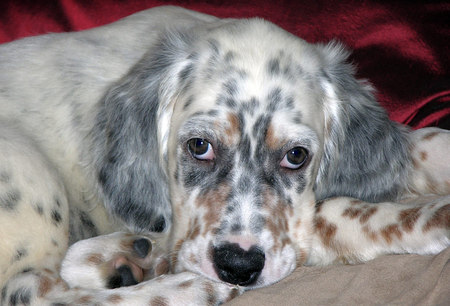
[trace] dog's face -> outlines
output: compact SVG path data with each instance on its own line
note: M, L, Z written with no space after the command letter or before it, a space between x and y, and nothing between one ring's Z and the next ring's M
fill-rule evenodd
M346 63L347 54L338 44L312 45L261 19L234 21L220 21L214 26L191 29L188 34L175 31L165 35L129 73L107 92L101 104L94 132L98 177L108 208L134 231L170 231L169 249L173 271L191 270L211 278L250 287L259 287L278 281L307 259L309 253L314 225L315 201L334 196L350 196L369 201L392 199L399 190L399 178L407 177L405 161L407 142L374 99L369 86L355 79L352 67Z
M183 89L176 98L171 123L168 150L173 214L172 243L172 263L176 271L191 270L210 277L245 286L257 287L272 283L288 275L305 256L308 249L314 203L313 186L321 155L324 121L321 97L299 57L304 51L300 40L289 40L289 52L283 49L287 43L278 41L285 37L277 33L263 41L234 34L231 42L224 34L206 41L202 49L180 68L179 83ZM272 47L279 42L281 47Z

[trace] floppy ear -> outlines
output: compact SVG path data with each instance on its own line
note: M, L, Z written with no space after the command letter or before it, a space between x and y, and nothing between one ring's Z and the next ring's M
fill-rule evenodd
M376 202L391 199L395 199L406 185L406 180L411 162L406 128L390 120L385 112L374 98L372 87L362 81L355 80L354 69L347 61L349 53L338 43L333 42L325 46L319 44L317 47L322 56L324 64L321 85L324 91L325 126L324 155L320 166L315 188L317 200L335 196L351 196L365 201Z
M167 168L164 149L173 109L173 96L176 90L176 86L174 74L183 55L183 50L189 42L188 36L171 33L163 36L159 42L116 84L109 89L100 103L100 108L93 131L95 156L94 164L101 190L106 200L105 204L112 214L120 218L134 231L160 231L167 230L171 222L171 208L169 198Z

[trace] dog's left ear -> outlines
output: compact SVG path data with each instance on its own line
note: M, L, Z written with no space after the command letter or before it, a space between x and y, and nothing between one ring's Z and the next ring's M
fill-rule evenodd
M105 204L112 214L122 219L132 231L163 231L168 229L171 223L171 207L169 199L168 177L166 161L167 139L176 91L176 71L180 69L180 61L186 58L184 53L189 41L189 36L176 32L171 32L161 37L159 42L120 80L108 90L99 105L99 111L93 131L94 166L100 187L106 201Z
M316 196L318 200L335 196L348 196L371 202L377 202L396 198L405 186L409 167L411 163L408 143L407 130L403 127L389 119L385 111L374 98L372 87L363 81L356 80L353 67L348 63L349 52L344 49L341 44L334 42L327 45L316 45L317 49L322 58L323 68L320 80L324 95L325 128L324 145L324 153L320 166L315 187Z

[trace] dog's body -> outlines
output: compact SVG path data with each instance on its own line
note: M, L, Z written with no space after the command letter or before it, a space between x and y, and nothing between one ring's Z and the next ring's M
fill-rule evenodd
M0 212L0 281L2 303L52 302L101 303L166 303L189 300L213 304L229 299L240 291L228 283L252 288L269 285L290 274L298 265L364 261L386 253L434 254L449 246L450 190L450 133L435 128L412 132L390 121L373 97L369 86L354 79L351 67L345 63L346 54L339 45L311 45L262 20L223 20L178 8L162 7L138 13L116 23L88 31L29 38L0 46ZM438 196L415 204L396 204L392 202L429 194ZM167 270L167 258L174 276L163 276L129 287L110 289L160 275ZM57 278L69 244L92 237L71 246L61 271L67 286ZM157 240L150 251L147 235ZM126 230L143 236L120 233L102 235Z

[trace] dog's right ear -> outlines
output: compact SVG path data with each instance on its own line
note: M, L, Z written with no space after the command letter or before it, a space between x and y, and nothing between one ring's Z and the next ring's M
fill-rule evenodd
M171 208L169 199L168 180L165 150L171 115L173 110L173 102L177 86L174 75L183 68L187 57L185 53L190 43L191 37L176 31L163 36L159 41L126 75L107 91L100 103L95 125L92 131L93 137L94 168L108 209L113 215L122 219L132 231L167 231L171 222ZM160 120L163 116L167 120Z

